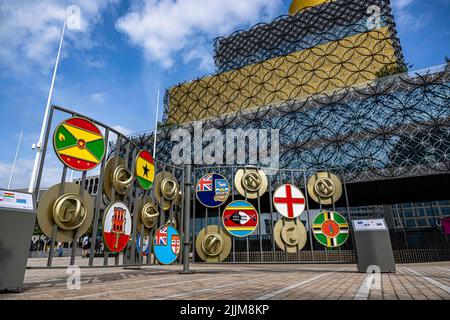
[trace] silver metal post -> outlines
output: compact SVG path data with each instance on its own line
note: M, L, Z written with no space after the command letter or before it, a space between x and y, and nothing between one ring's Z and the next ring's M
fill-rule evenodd
M183 255L183 271L179 272L182 274L192 274L196 272L189 269L189 263L190 241L190 236L189 238L190 232L189 227L190 223L191 199L191 188L192 184L191 179L191 166L190 164L186 166L185 176L186 175L184 186L185 190L184 195L185 199L184 214L184 231L183 242L184 246Z
M42 149L41 147L43 143L45 137L45 133L47 128L47 124L49 120L50 109L50 105L53 93L54 85L61 53L66 25L66 22L64 21L58 52L53 73L50 89L46 106L43 123L42 124L39 141L36 146L36 154L28 192L33 193L35 189L36 180L39 166L41 161L42 153Z

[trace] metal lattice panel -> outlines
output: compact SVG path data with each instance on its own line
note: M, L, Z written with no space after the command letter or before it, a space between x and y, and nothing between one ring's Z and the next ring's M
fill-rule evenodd
M338 0L305 10L294 16L282 16L267 24L263 23L257 25L247 31L238 31L227 37L222 37L215 39L215 60L218 72L228 71L276 57L285 55L314 46L318 44L337 40L349 35L368 31L367 24L368 13L367 8L372 5L379 6L383 24L388 26L397 54L398 61L403 59L389 0Z

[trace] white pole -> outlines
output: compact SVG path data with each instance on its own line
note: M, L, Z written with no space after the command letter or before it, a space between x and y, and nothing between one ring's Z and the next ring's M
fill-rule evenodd
M154 137L154 142L153 155L154 160L156 156L156 147L158 127L159 106L160 95L160 91L158 89L157 95L157 99L156 116L155 120Z
M22 128L20 135L14 160L11 171L11 173L8 185L8 191L9 189L10 191L13 178L15 168L17 160L20 147L22 139L23 134L23 130Z
M66 26L66 22L64 21L58 52L53 73L50 89L47 102L39 140L36 146L36 154L32 173L30 181L29 189L28 190L30 194L34 192L37 176L37 172L41 161L42 153L42 146L44 139L45 132L49 119L50 105L53 93L54 85L58 67L64 36Z

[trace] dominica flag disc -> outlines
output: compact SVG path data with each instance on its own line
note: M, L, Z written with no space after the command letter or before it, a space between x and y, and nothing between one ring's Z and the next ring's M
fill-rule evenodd
M137 157L136 162L136 174L137 180L141 188L145 190L150 190L153 185L155 175L154 160L151 154L147 151L140 151Z
M246 237L252 234L256 229L258 225L259 220L259 216L257 211L253 205L245 201L234 201L227 206L224 211L222 217L223 224L225 228L232 236L239 237Z
M337 212L332 212L326 211L321 213L314 219L313 226L313 232L315 237L318 242L325 246L329 248L334 248L338 247L342 245L347 241L349 234L349 226L345 218Z
M54 149L59 159L68 167L77 171L87 171L95 168L102 160L105 154L105 143L103 135L96 125L86 119L75 117L66 120L59 124L55 130L53 139L54 145Z

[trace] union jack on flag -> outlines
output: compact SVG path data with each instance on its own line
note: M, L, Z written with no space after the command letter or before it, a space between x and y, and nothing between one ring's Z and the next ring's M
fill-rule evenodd
M167 226L160 228L157 232L155 236L155 245L158 245L163 246L167 245Z
M197 185L197 191L213 191L213 175L211 174L207 175L206 175L201 178Z

